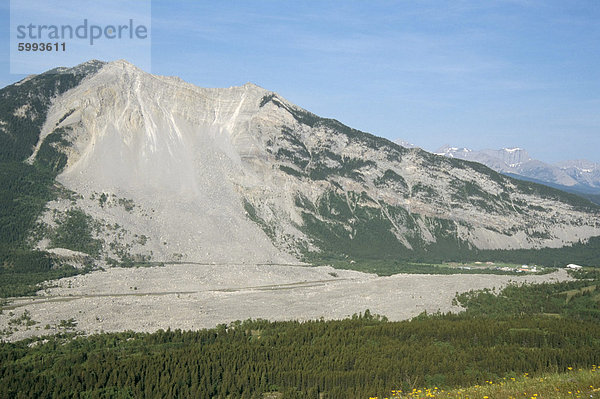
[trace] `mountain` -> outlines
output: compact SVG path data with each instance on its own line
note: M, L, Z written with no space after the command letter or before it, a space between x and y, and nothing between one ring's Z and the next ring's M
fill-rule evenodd
M571 160L560 162L554 164L575 180L581 185L590 187L600 189L600 164L584 160Z
M449 147L451 146L446 145L434 152L436 154L454 158L465 159L474 161L485 160L491 163L496 162L499 168L506 169L515 168L525 163L533 160L526 151L520 148L506 148L499 150L486 150L476 151L466 148Z
M473 161L481 163L501 173L520 179L547 185L555 188L582 196L596 203L600 203L600 165L584 160L565 161L554 164L549 164L531 158L525 149L517 148L505 148L497 150L486 149L477 151L466 148L459 148L446 145L433 152L436 154L448 157Z
M32 77L0 90L0 142L13 144L0 160L17 162L42 181L48 193L35 198L39 190L25 198L13 190L11 204L27 201L43 206L33 220L10 224L31 227L22 245L31 244L40 249L91 257L110 264L157 261L274 263L327 257L432 259L480 249L557 248L600 235L600 208L582 198L540 185L514 180L477 163L432 154L417 148L405 148L388 140L347 127L336 120L321 118L254 84L219 89L198 87L176 78L151 75L122 60L108 63L93 62Z

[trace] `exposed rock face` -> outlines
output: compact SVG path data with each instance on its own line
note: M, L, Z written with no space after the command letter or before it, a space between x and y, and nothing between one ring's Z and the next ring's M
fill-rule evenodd
M111 257L202 262L288 262L308 251L378 253L382 251L393 254L440 245L486 248L513 248L556 247L600 234L600 211L593 205L560 192L513 180L478 164L431 154L417 148L407 149L389 141L347 127L334 120L323 119L296 106L276 94L251 84L224 89L203 89L174 78L149 75L123 60L109 63L54 100L41 133L37 148L58 131L69 144L59 147L68 157L58 181L77 195L51 203L43 221L51 225L53 210L63 212L75 205L97 221L96 235L104 241L102 253Z
M244 129L264 91L253 85L223 90L197 88L174 78L152 76L123 61L106 64L103 69L54 102L42 131L40 143L57 128L67 129L70 142L67 165L57 179L64 186L82 196L76 204L106 227L120 225L116 229L105 228L104 237L113 256L118 257L120 252L145 255L153 259L228 262L245 260L255 262L280 262L294 258L277 250L258 226L247 218L234 182L246 172L241 158L252 149L253 143L246 140ZM115 233L122 236L121 240L111 241ZM143 244L138 242L141 236L147 237ZM64 209L58 202L55 208Z

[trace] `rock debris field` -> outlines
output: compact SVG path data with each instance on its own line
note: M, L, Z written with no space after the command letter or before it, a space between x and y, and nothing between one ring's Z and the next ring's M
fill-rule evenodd
M458 312L462 309L451 304L457 292L494 287L499 288L510 282L537 282L559 281L570 279L564 270L545 275L510 276L502 275L442 275L400 274L384 277L354 271L340 270L329 267L308 267L299 265L197 264L171 264L161 267L135 268L113 268L51 282L50 287L40 291L36 297L10 299L0 315L0 327L1 339L12 341L65 331L79 331L87 334L128 330L151 332L161 329L193 329L212 328L219 324L251 318L278 320L340 319L368 309L373 313L384 315L391 320L409 319L424 311Z

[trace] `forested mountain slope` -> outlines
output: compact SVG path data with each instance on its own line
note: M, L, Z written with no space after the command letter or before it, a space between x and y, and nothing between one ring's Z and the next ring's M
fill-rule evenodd
M62 252L66 249L112 264L158 261L233 262L281 262L328 257L371 258L437 258L440 253L469 256L480 250L555 248L587 241L600 233L600 207L571 194L503 176L482 165L405 148L386 140L348 127L334 120L321 118L286 101L277 94L251 84L223 89L203 89L175 78L150 75L123 60L109 63L90 62L71 69L60 69L32 77L1 90L0 110L3 174L10 181L6 186L2 243ZM18 190L34 190L21 195Z

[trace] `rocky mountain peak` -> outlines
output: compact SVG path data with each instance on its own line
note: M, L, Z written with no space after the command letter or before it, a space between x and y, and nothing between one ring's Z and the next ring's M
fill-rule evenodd
M206 262L279 262L320 255L406 257L415 252L427 257L443 248L455 250L555 247L600 234L600 215L592 204L557 191L544 191L498 174L483 166L402 147L382 138L347 127L336 120L322 118L295 105L275 93L251 84L226 88L202 88L176 78L152 75L123 60L106 63L50 102L31 162L50 165L59 173L55 180L77 196L49 203L40 223L47 224L47 232L55 228L56 215L79 210L97 222L96 239L102 242L102 256L113 259L141 259ZM447 147L444 153L471 154L475 152ZM523 151L500 151L507 154L523 155ZM40 248L48 248L48 242L41 240Z

